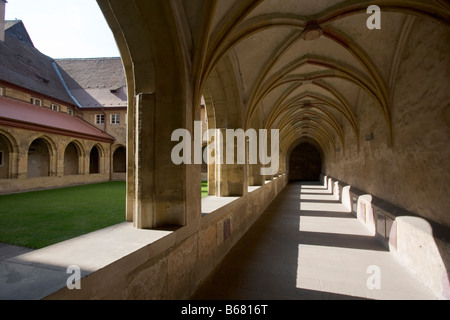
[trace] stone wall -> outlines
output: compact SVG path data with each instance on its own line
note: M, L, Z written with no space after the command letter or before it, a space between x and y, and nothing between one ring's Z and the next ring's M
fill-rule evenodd
M5 85L4 90L4 96L10 98L18 100L29 103L32 98L36 98L41 100L41 107L51 108L52 104L58 106L58 111L64 113L68 113L68 109L74 111L74 107L69 107L68 104L61 104L60 102L56 102L40 95L36 96L30 93L23 90L16 89Z
M90 274L81 281L82 290L75 290L71 291L65 288L47 297L47 299L131 299L138 300L143 299L158 300L187 299L194 293L196 289L218 265L229 251L261 215L265 209L282 190L287 182L287 176L283 175L208 214L203 216L199 222L177 230L165 237L105 267Z
M60 135L39 132L4 126L0 126L0 134L4 143L7 139L10 150L8 150L9 161L7 165L3 166L3 176L10 177L7 179L0 179L0 194L19 192L84 184L102 182L111 180L111 145L108 143L102 143L89 140L77 139ZM29 177L28 172L29 167L28 163L29 151L30 145L37 139L45 144L48 150L49 163L48 164L48 173L41 177ZM65 153L67 146L71 143L76 144L79 155L78 160L78 174L72 175L66 175L65 164ZM100 169L100 174L89 174L90 151L95 145L100 151L100 159L99 163ZM116 177L123 179L123 175Z
M448 209L450 205L450 188L448 182L450 178L450 149L447 144L450 133L450 103L448 56L450 45L446 28L433 22L417 18L412 27L412 31L401 53L397 72L394 76L393 85L390 89L392 113L393 145L390 144L388 127L382 114L369 96L362 94L357 112L360 125L360 150L358 150L355 138L348 125L344 127L346 142L345 155L342 150L333 158L328 157L324 167L327 174L398 206L442 224L450 226L450 215ZM365 136L373 134L373 140L366 141Z
M358 189L329 177L323 177L322 181L327 180L335 186L334 194L371 233L375 237L380 240L398 261L414 274L416 278L426 286L440 299L446 300L450 299L450 274L448 270L450 263L450 247L449 228L417 216L413 213L389 203L362 190Z
M112 136L116 139L115 143L125 146L127 145L126 136L127 138L127 110L122 108L117 108L117 110L113 108L101 110L95 110L91 111L87 108L82 110L82 118L89 123L94 126ZM96 115L105 115L105 124L96 124ZM111 124L111 115L119 115L120 119L120 124Z

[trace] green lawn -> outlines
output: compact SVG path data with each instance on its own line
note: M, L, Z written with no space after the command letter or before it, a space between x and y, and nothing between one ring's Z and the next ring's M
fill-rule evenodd
M206 181L202 181L201 189L202 195L202 197L204 197L208 196L208 182Z
M102 229L125 221L125 204L126 186L125 182L109 182L98 184L10 195L0 196L0 242L36 249L41 248L94 231Z
M0 242L35 249L41 248L91 232L105 228L125 221L126 191L126 182L107 182L98 184L24 193L9 195L0 195ZM208 182L202 182L202 197L208 196Z

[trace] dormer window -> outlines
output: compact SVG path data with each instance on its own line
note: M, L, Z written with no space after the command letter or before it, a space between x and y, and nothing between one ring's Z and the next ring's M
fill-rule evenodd
M30 103L36 106L42 106L42 100L35 98L32 97L30 100Z

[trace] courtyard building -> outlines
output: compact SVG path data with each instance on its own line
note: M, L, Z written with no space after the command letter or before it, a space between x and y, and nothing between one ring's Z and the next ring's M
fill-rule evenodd
M125 180L126 164L126 147L127 89L123 67L120 58L76 59L55 60L36 50L22 20L4 21L3 41L0 41L0 142L0 193L4 194L39 189L51 188L113 180Z

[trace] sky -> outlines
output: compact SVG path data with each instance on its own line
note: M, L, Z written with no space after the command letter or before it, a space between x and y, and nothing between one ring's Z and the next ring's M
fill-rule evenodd
M83 58L106 57L118 57L119 53L113 36L95 0L7 0L6 11L6 20L22 20L36 48L43 53L53 58Z

